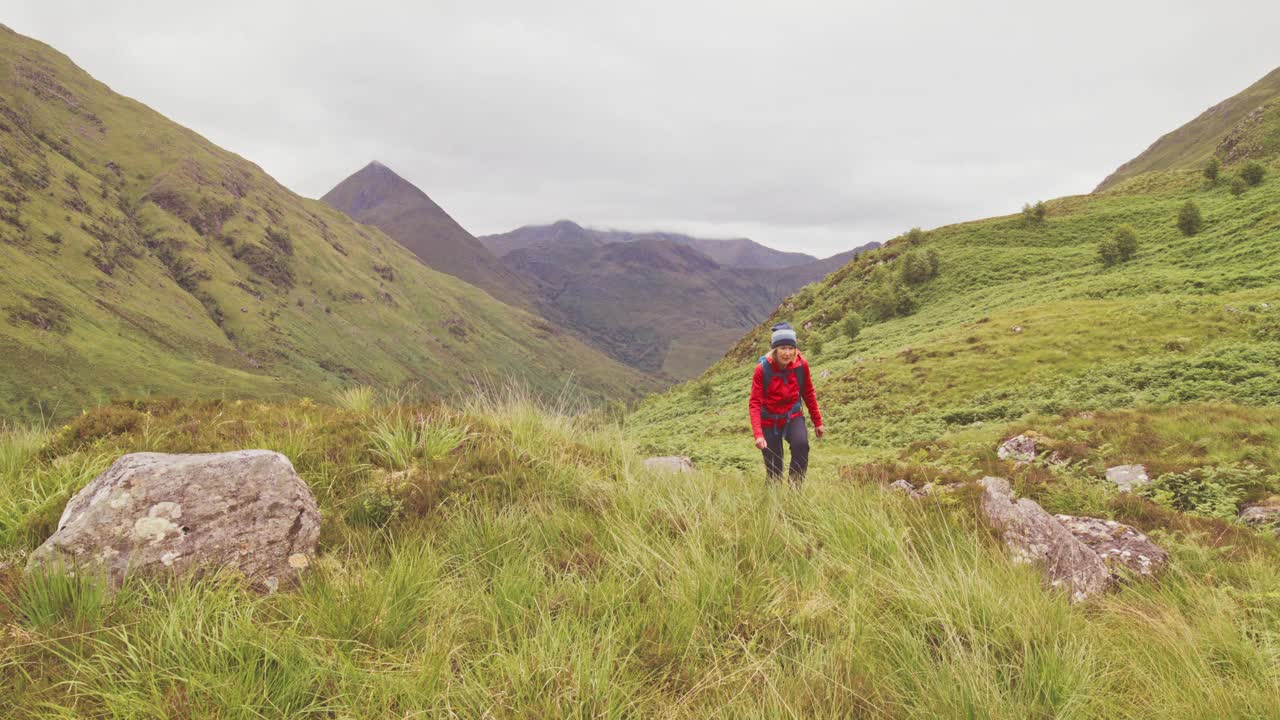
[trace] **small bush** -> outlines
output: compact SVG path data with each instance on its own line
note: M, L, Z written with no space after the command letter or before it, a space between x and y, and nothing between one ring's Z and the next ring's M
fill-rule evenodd
M1042 224L1046 220L1047 214L1047 206L1043 201L1039 201L1033 205L1029 203L1024 205L1022 212L1022 216L1025 221L1030 224Z
M936 276L938 268L938 257L937 252L931 249L925 252L913 251L906 253L898 259L899 272L903 281L910 285L920 284Z
M714 394L713 388L710 382L706 380L702 380L694 385L692 389L692 394L695 399L702 402L708 402L713 398Z
M841 327L842 332L849 340L855 340L858 336L862 328L862 321L860 316L855 313L850 313L843 321Z
M1139 488L1139 493L1166 507L1196 516L1226 520L1235 518L1240 505L1249 495L1268 492L1276 486L1276 478L1267 476L1261 468L1245 465L1204 467L1178 473L1165 473L1148 485Z
M1202 216L1197 204L1191 201L1187 201L1180 209L1177 221L1178 228L1187 236L1192 236L1198 233L1202 229L1203 223Z
M379 420L369 432L371 443L370 453L378 465L393 470L406 470L420 460L429 462L443 457L467 440L471 436L467 427L454 426L442 421L425 418L412 418L396 413Z
M814 336L807 344L808 355L816 356L821 353L824 346L822 338Z
M1265 169L1263 165L1256 161L1249 161L1240 169L1240 177L1251 186L1255 186L1261 183L1265 175Z
M1138 240L1136 230L1131 226L1126 224L1118 227L1112 237L1113 237L1119 252L1119 259L1122 261L1127 261L1131 259L1136 255L1138 247Z
M1237 197L1243 194L1247 189L1248 185L1244 179L1237 175L1232 178L1229 185L1229 189L1232 194Z
M1221 162L1216 156L1212 156L1208 161L1203 169L1203 173L1206 179L1212 184L1216 184L1219 178L1221 166Z
M1114 265L1121 260L1121 252L1118 244L1116 238L1113 236L1102 239L1098 246L1098 253L1100 258L1104 265L1109 267Z

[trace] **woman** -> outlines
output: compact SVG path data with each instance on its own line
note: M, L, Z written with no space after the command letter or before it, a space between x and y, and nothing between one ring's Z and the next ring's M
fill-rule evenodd
M815 434L820 438L825 435L808 364L798 351L795 331L787 322L773 325L770 350L755 368L749 406L756 447L762 451L766 468L767 482L780 481L783 467L783 438L790 445L791 455L789 478L792 485L798 487L803 481L807 470L809 447L804 412L806 406L813 421Z

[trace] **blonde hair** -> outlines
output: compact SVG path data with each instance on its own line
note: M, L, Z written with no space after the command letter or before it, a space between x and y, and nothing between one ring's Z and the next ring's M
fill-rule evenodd
M770 349L765 356L769 363L777 363L776 352L778 348L775 347ZM796 346L797 355L799 354L799 350Z

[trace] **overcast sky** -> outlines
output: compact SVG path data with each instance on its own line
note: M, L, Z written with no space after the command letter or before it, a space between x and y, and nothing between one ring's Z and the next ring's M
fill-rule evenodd
M95 77L252 161L299 194L315 198L374 158L418 185L475 235L568 218L593 226L684 231L714 237L747 236L774 247L825 256L904 231L1017 211L1023 202L1085 192L1157 138L1279 66L1280 2L903 2L695 2L284 2L214 3L21 0L0 21L59 49Z

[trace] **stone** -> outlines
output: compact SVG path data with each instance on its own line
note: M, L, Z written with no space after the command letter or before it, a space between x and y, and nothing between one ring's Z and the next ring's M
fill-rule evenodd
M1137 575L1151 577L1162 571L1168 566L1169 554L1135 528L1112 520L1066 515L1054 516L1075 537L1099 555L1113 575L1123 576L1125 571Z
M678 473L691 472L695 470L695 466L690 458L683 456L663 456L661 457L651 457L644 460L643 464L645 468L653 471L671 473Z
M903 479L899 479L888 485L889 489L906 494L911 497L921 497L925 494L918 490L908 481Z
M77 493L66 506L55 532L28 558L27 573L50 566L101 573L116 588L131 574L162 578L228 568L240 572L256 586L272 590L293 585L314 559L321 521L315 498L284 455L264 449L204 454L135 453L124 456Z
M1148 476L1144 465L1139 464L1135 465L1123 465L1106 468L1106 478L1117 486L1121 492L1127 492L1138 486L1149 484L1150 480Z
M1065 590L1071 602L1079 602L1106 590L1113 582L1112 575L1099 555L1079 540L1051 515L1031 499L1013 499L1008 481L1001 478L986 477L978 481L984 489L980 507L989 524L997 531L1015 561L1040 565L1046 586Z
M1031 435L1021 434L1004 441L997 449L997 455L1002 460L1013 460L1017 462L1031 462L1035 460L1037 455L1037 448L1035 440Z
M1280 537L1280 498L1273 497L1264 502L1249 506L1242 509L1238 516L1241 522L1251 527L1262 529L1274 529Z

